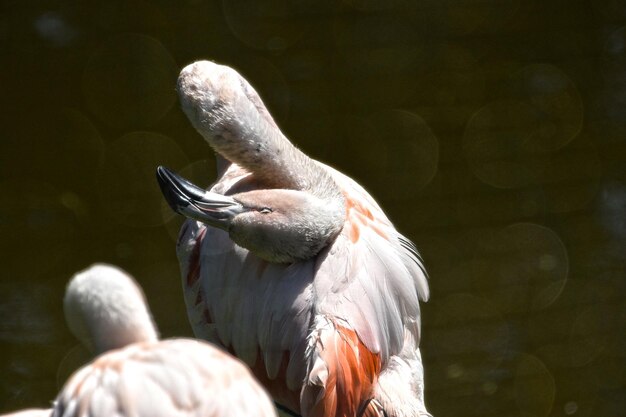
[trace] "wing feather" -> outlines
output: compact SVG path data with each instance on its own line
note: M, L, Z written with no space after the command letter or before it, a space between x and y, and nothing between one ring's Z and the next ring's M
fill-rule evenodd
M210 334L209 340L230 349L250 366L254 366L257 353L261 352L268 376L273 379L279 371L285 352L289 352L290 361L295 363L289 369L289 385L296 388L303 378L304 349L301 345L306 345L306 335L311 319L312 300L313 262L285 265L270 264L256 257L231 241L226 232L208 227L205 232L202 244L198 284L189 285L183 281L188 312L194 332L199 338ZM192 257L193 244L183 242L197 238L200 229L206 227L192 221L181 236L183 243L179 243L178 255L184 277L190 268L186 265ZM208 325L203 318L206 314L207 309L213 323Z
M417 349L419 341L419 301L428 299L428 282L422 259L412 243L397 232L378 205L364 189L347 177L331 168L326 167L349 199L353 202L356 212L350 215L342 233L312 261L290 265L268 264L232 242L226 232L208 227L202 245L201 267L199 271L200 286L186 285L185 296L192 325L197 336L210 335L224 346L232 350L253 368L257 364L256 355L260 351L263 366L270 380L283 372L289 390L299 389L312 363L306 352L314 316L332 317L354 333L369 351L379 356L383 367L394 356ZM254 180L234 164L226 173L227 179L218 183L212 190L228 195L242 187L254 187ZM179 244L179 257L183 273L190 256L191 244ZM202 225L192 223L183 234L197 236ZM211 316L213 324L202 323L198 318L203 314ZM339 371L348 378L351 373L346 370ZM285 356L289 359L284 370L283 365ZM350 235L355 227L358 233ZM324 371L315 372L323 377ZM404 336L408 330L410 338Z
M405 326L414 336L415 347L419 342L419 299L426 300L428 296L427 276L420 256L412 243L400 234L396 230L377 204L365 190L349 178L327 166L350 202L347 223L342 233L328 250L328 255L320 258L315 279L315 288L318 305L317 311L321 314L334 315L343 319L353 328L368 349L376 353L380 352L384 364L390 356L399 354L403 350ZM357 238L351 233L355 226L358 230Z
M313 262L306 262L275 268L268 267L263 278L276 284L266 296L265 310L272 316L266 317L261 317L259 324L263 330L259 332L261 349L263 350L268 374L271 378L276 377L283 358L283 353L287 350L292 356L299 344L305 343L307 330L309 326L311 314L311 282L313 278Z

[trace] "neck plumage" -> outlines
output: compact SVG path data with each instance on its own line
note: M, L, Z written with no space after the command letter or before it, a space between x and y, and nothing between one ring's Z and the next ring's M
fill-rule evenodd
M280 188L307 191L320 198L338 200L343 198L339 189L325 169L298 149L282 134L256 92L249 84L232 69L206 61L202 61L190 65L182 71L178 81L178 91L183 109L194 126L217 152L228 160L238 164L254 174L255 178L268 188Z

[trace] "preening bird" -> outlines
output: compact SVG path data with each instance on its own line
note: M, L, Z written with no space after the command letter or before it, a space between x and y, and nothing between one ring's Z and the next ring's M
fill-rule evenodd
M161 166L156 174L167 202L175 211L189 218L181 228L177 248L189 318L196 336L221 345L246 362L279 404L294 413L307 417L336 417L373 416L406 417L429 416L424 404L423 369L419 350L420 330L419 299L426 301L429 295L426 273L421 259L412 243L398 232L372 197L352 179L302 153L283 135L253 87L232 68L201 60L182 69L177 88L182 107L191 122L216 152L220 176L208 192Z
M276 412L268 395L253 377L245 365L221 350L204 342L188 339L158 340L157 331L140 288L130 276L118 268L102 264L97 264L73 277L67 288L64 303L66 317L69 327L76 337L99 356L71 376L56 399L52 413L53 417L160 417L184 416L205 417L231 417L276 416Z

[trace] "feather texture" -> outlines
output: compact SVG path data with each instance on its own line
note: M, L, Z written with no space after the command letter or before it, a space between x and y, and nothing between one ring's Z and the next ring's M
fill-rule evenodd
M106 416L111 417L149 416L153 417L226 416L242 416L275 415L273 405L258 384L253 381L249 372L242 364L234 361L224 353L203 343L184 339L172 339L167 341L139 343L102 355L90 365L81 369L71 377L57 398L52 415L58 417Z
M336 170L320 164L332 176L346 199L346 221L340 235L314 259L288 265L267 263L231 241L226 232L187 220L180 235L178 250L189 317L196 335L224 346L246 362L278 402L305 416L322 416L321 410L342 410L340 415L354 415L372 396L384 394L395 382L385 374L396 359L414 360L419 342L419 299L425 300L429 297L427 279L422 261L412 243L398 233L380 208L363 188ZM257 187L253 176L233 163L211 190L226 195ZM315 324L321 317L341 332L323 332L314 337L320 330ZM357 359L369 355L376 358L377 366L365 366ZM412 387L417 376L410 376L405 382ZM348 360L348 368L337 368L342 360ZM377 380L385 381L385 388L378 387ZM347 386L355 391L348 396ZM330 395L321 401L318 395ZM396 414L403 417L414 414Z

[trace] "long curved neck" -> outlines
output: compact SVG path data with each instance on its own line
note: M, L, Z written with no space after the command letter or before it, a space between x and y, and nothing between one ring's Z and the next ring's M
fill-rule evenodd
M325 169L298 149L282 134L254 89L233 69L206 61L201 61L188 66L181 71L178 82L178 90L183 109L194 126L219 154L254 173L256 179L269 188L282 188L308 191L322 198L342 198L339 189Z
M244 99L239 101L235 110L232 105L217 108L213 111L206 112L207 117L199 121L192 121L209 144L221 155L254 173L256 179L271 188L283 188L312 191L319 187L310 180L322 174L322 169L306 155L290 143L273 122L258 111L252 102Z

